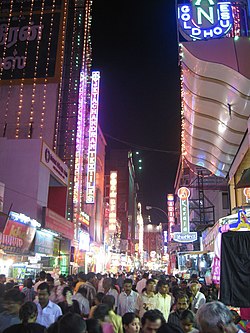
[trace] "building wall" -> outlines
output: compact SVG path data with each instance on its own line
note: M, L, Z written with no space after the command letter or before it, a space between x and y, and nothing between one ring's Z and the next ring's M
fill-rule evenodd
M0 181L5 183L4 210L7 213L12 204L11 210L22 213L26 215L41 221L42 207L47 205L50 171L40 163L41 149L41 140L14 140L0 139Z

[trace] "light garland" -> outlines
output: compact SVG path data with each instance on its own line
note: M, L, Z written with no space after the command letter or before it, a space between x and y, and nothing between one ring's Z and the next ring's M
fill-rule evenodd
M13 80L12 82L13 72L14 68L13 68L11 73L11 77L8 88L7 98L5 110L4 121L5 126L7 127L7 120L9 108L9 104L11 95L12 86ZM10 25L10 21L12 13L12 9L13 3L11 0L11 6L9 16L9 21L7 25L9 30ZM21 18L23 13L22 8L23 10L23 4L22 2L20 9L18 21L20 23ZM4 46L3 59L5 56L7 42ZM2 68L1 70L0 77L2 74ZM6 132L6 127L4 131ZM0 79L1 81L1 76ZM5 134L6 136L6 133Z
M42 139L43 135L44 120L46 105L47 88L48 74L49 63L50 57L51 43L51 39L54 23L54 17L56 0L53 0L51 12L52 16L51 17L50 28L48 42L48 50L47 57L46 68L43 93L42 109L40 123L40 131L39 138Z
M67 1L65 1L64 4L63 16L62 33L62 43L60 61L60 80L59 87L58 102L58 106L57 110L55 128L54 147L53 146L55 152L56 150L58 137L59 117L60 112L61 108L62 98L62 82L63 66L64 58L65 40L66 27L67 9Z
M29 119L29 127L28 138L32 138L32 133L31 129L34 121L34 110L35 98L36 88L37 82L36 84L37 78L37 70L39 55L40 44L41 36L42 33L40 28L38 31L38 36L36 50L35 65L34 72L33 85L32 90L31 107ZM39 28L42 24L44 11L45 1L46 0L42 1L42 5L40 14L39 23Z
M16 127L15 136L17 140L19 138L20 126L20 120L22 112L23 106L23 97L24 83L25 79L23 74L21 81L20 88L20 96L19 103L16 120ZM32 25L31 24L33 11L34 4L34 0L32 0L31 3L30 11L29 16L29 21L28 26ZM27 37L24 54L25 62L27 58L28 46L29 41Z

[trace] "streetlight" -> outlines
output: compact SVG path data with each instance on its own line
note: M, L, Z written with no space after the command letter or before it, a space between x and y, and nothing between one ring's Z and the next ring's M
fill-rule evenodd
M146 210L150 210L155 209L161 211L168 219L168 216L166 212L162 209L158 207L150 206L146 206Z

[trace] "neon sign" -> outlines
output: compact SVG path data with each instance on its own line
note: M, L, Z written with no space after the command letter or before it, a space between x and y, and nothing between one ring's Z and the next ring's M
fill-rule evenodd
M233 25L233 15L231 3L228 1L204 0L193 0L191 4L182 4L178 6L178 15L179 29L183 36L188 40L199 40L208 39L219 38L225 35L232 29Z
M168 222L168 237L167 241L172 241L173 237L172 227L174 226L175 222L175 214L174 199L174 195L172 194L168 194L167 197Z
M84 140L85 118L85 112L86 92L87 76L84 71L80 71L80 83L79 87L78 106L78 115L77 124L76 143L75 163L74 178L74 189L73 193L74 213L74 221L76 222L77 218L77 214L78 214L81 207L83 194L82 192L83 184L83 164L84 144Z
M109 205L109 232L114 232L116 231L117 215L117 171L111 171L110 174L110 186Z
M90 112L90 119L89 134L88 157L87 183L86 196L86 203L91 203L92 205L95 201L95 196L96 166L97 144L97 140L98 118L99 96L100 72L96 71L92 73L91 95Z
M197 240L197 232L190 232L189 217L189 199L190 193L189 189L185 187L181 187L178 191L178 196L180 200L180 216L181 228L181 232L175 232L174 235L174 241L178 242L183 243L193 242Z

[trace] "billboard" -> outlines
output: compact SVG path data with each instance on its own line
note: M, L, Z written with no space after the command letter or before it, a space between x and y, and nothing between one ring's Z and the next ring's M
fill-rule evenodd
M0 6L0 80L27 79L32 78L47 78L55 76L57 55L57 49L59 41L59 33L61 17L61 1L44 0L36 1L5 1L1 0Z
M0 233L0 248L7 252L16 253L28 253L36 232L36 228L28 224L15 221L8 219L5 226L3 233Z

